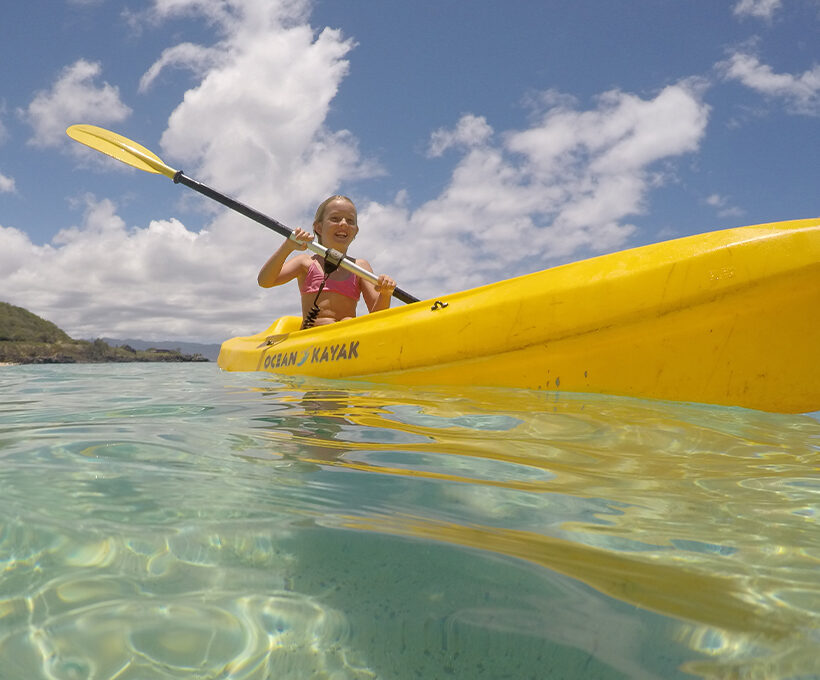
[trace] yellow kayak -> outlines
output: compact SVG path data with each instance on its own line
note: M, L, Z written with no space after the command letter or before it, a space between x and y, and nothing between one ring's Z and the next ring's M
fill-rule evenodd
M789 414L820 410L820 218L727 229L645 246L574 263L322 327L300 330L301 317L282 317L258 335L230 339L222 345L217 364L227 371L254 371L410 385L474 385L607 394L739 406Z

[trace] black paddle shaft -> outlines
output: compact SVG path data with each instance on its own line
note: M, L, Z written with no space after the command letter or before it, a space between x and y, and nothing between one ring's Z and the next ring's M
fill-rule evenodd
M293 230L276 220L201 183L186 176L182 171L178 171L173 178L174 183L182 184L208 197L287 238L292 236ZM378 278L354 264L351 257L346 256L346 260L339 265L369 279ZM417 298L397 287L393 291L392 296L407 304L418 302ZM318 244L311 244L323 257L328 249Z

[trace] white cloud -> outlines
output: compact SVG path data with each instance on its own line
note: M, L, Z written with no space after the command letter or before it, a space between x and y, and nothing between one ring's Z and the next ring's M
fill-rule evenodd
M16 193L16 184L14 179L0 172L0 193ZM1 118L0 121L0 145L6 140L8 135L7 130ZM0 114L4 114L4 107L0 101Z
M2 173L0 173L0 193L16 193L16 184L14 179L5 175Z
M428 153L429 157L439 157L448 149L455 146L460 146L470 148L482 145L488 142L493 132L484 117L469 114L462 117L454 130L439 129L432 133Z
M32 245L26 234L20 230L0 225L0 267L0 271L6 276L23 266L26 261L25 258Z
M38 92L23 115L35 132L29 143L39 147L58 147L66 144L65 128L79 122L103 125L124 120L132 110L121 101L118 88L107 83L99 85L95 82L102 70L100 64L81 59L64 69L50 90Z
M771 19L775 11L779 9L783 0L739 0L733 10L735 15L742 16L750 16L767 20Z
M149 84L165 67L189 65L191 55L199 52L208 55L208 68L198 84L187 92L171 115L160 145L167 157L180 163L199 179L264 211L275 212L282 221L294 221L309 213L322 197L338 190L341 183L382 173L376 164L362 158L355 139L347 130L330 130L325 123L330 104L348 70L347 55L354 45L337 30L326 29L316 36L312 28L302 20L307 2L270 2L266 0L219 2L184 0L155 2L155 20L182 13L197 13L216 24L222 37L216 46L177 46L165 51L143 78Z
M705 199L706 204L709 205L717 210L717 214L721 217L738 217L744 214L744 211L739 207L732 205L731 200L727 197L726 197L716 193L709 196Z
M181 43L163 51L160 57L140 79L139 90L142 94L147 92L161 72L167 67L183 68L192 71L195 76L203 76L218 62L220 54L219 49L206 47L190 43Z
M666 178L654 168L659 163L696 150L705 132L709 107L701 101L702 85L694 80L667 87L650 100L616 90L602 95L593 109L580 112L567 97L545 97L531 127L496 135L503 141L491 145L489 125L477 116L464 116L451 131L437 130L432 137L432 148L445 148L452 141L477 141L473 147L468 144L447 188L440 196L410 213L401 199L393 206L373 204L360 209L362 249L378 258L380 269L395 273L410 291L425 296L490 282L504 276L527 273L585 251L602 252L620 248L635 230L627 218L645 212L648 192ZM472 128L484 131L473 136L463 132Z
M49 245L34 245L22 231L0 227L0 269L3 273L3 299L19 304L52 321L77 338L104 336L162 339L167 337L217 339L227 334L247 333L268 320L261 289L255 287L255 257L265 239L243 238L238 248L215 239L208 231L192 232L176 219L154 221L144 228L129 228L117 213L117 205L109 200L85 196L81 223L58 233Z
M788 111L792 113L806 115L820 115L820 65L816 65L811 69L799 75L784 73L775 73L771 67L760 62L756 56L743 52L734 52L727 61L718 64L718 68L726 79L735 80L763 95L784 101Z

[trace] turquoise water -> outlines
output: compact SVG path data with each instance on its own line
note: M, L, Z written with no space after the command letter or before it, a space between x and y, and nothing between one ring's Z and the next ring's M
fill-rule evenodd
M815 416L775 415L743 410L603 397L485 389L415 390L332 382L282 382L266 375L222 373L213 365L0 366L0 679L55 680L177 678L273 679L598 678L820 678L820 478L820 420Z

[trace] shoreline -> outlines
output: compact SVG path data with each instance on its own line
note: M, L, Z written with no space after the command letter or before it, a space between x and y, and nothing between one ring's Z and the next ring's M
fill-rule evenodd
M19 364L11 362L0 362L0 367L7 366L14 366L19 365Z

